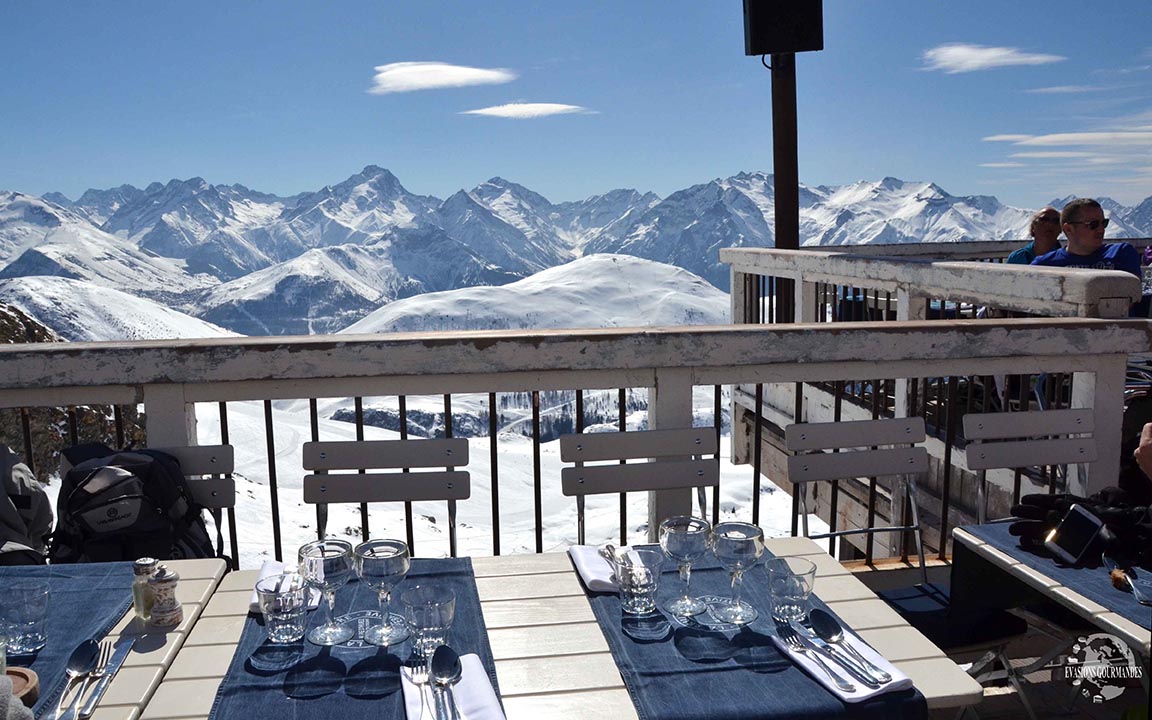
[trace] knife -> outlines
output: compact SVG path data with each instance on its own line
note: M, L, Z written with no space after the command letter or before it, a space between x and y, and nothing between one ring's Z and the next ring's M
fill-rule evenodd
M105 670L104 674L98 681L94 689L79 711L78 716L81 720L88 718L93 714L98 703L115 675L129 655L138 637L137 635L128 636L127 641L122 643L117 646Z
M1102 555L1102 560L1104 564L1110 571L1114 571L1118 570L1123 573L1126 582L1134 598L1139 604L1152 606L1152 600L1145 596L1136 584L1129 570L1121 567L1115 559L1107 555Z
M807 632L805 627L794 621L791 625L801 640L809 646L816 652L820 652L849 673L855 679L871 689L878 689L882 684L877 680L855 661L845 654L834 651L832 647L821 639Z

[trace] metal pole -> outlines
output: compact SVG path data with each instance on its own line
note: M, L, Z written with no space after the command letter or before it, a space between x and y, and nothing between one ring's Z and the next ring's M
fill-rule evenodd
M775 248L780 249L799 249L799 212L798 141L795 62L795 53L771 54L773 138L773 164L775 203ZM776 322L794 322L793 280L776 279Z

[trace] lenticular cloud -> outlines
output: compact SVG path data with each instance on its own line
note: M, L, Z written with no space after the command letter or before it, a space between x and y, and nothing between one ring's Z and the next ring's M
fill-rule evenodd
M508 83L518 78L514 72L501 68L479 68L455 65L439 62L399 62L375 67L375 74L372 87L367 91L372 94L387 94L432 89Z
M999 67L1048 64L1065 60L1063 56L1049 54L1027 53L1011 47L993 47L962 43L949 43L927 50L922 54L926 70L941 70L949 74L986 70Z
M465 111L461 114L469 114L518 119L530 119L560 114L583 113L592 112L583 107L556 103L511 103L472 110Z

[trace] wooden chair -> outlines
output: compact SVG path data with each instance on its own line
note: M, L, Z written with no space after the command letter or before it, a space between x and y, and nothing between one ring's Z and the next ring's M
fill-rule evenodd
M706 487L719 485L719 468L716 460L702 457L719 452L715 427L696 428L617 432L569 434L560 437L561 461L576 463L575 467L563 468L561 474L563 495L576 497L578 521L578 543L585 544L585 496L595 494L696 488L701 515L706 516ZM640 462L623 463L629 460L644 460Z
M467 465L469 460L469 444L464 438L425 440L341 441L305 443L303 447L303 465L306 470L315 472L303 478L304 501L322 506L332 503L447 501L450 553L454 558L457 554L457 536L456 531L457 501L470 497L470 476L468 472L454 469ZM444 467L439 471L409 472L409 469ZM357 474L327 472L340 470L358 470ZM369 470L389 470L393 472L365 472ZM326 529L320 526L319 533L322 538Z
M1070 464L1093 462L1097 457L1096 441L1092 436L1094 429L1094 417L1091 409L1065 409L1026 412L968 413L962 419L963 432L967 441L966 454L968 468L977 472L978 483L977 508L978 524L987 523L987 471L991 469L1011 469L1047 465L1066 466Z
M223 547L222 524L223 511L227 510L232 569L238 569L238 543L235 514L234 447L230 445L162 447L156 449L172 455L179 461L182 472L187 476L193 501L208 509L214 520L217 532L217 551L222 552Z
M922 582L927 583L926 567L915 477L928 471L928 453L921 444L926 437L923 417L823 423L794 424L785 428L785 445L789 451L806 453L791 455L788 459L789 480L798 486L803 534L813 539L838 538L849 535L896 532L912 534L918 555ZM856 527L815 534L808 531L807 483L895 475L898 479L892 491L892 524L884 526ZM895 523L898 505L902 519L899 525ZM868 448L844 452L825 452L845 450L852 448Z

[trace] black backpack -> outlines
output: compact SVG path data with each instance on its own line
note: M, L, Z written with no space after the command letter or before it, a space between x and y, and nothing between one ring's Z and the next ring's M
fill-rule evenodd
M148 449L115 451L100 443L89 443L64 450L64 456L73 465L63 478L57 502L57 526L52 538L48 561L57 563L118 561L149 557L163 560L222 556L222 535L217 517L217 548L213 548L204 517L203 508L192 501L187 481L176 458L164 452Z

